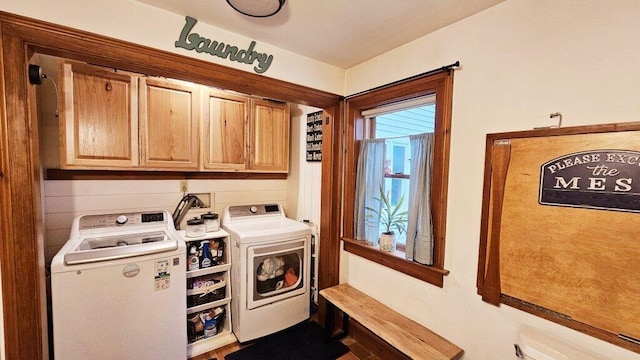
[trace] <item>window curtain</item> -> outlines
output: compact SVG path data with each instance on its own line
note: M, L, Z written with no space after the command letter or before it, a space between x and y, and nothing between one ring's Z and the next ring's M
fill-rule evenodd
M379 236L378 219L369 211L365 207L380 209L380 202L373 199L379 196L379 188L383 181L384 177L384 167L385 139L363 139L361 143L357 166L356 181L356 194L354 211L355 229L355 239L360 240L366 240L369 245L376 245Z
M434 133L423 134L410 136L411 154L411 176L409 188L408 216L406 250L406 259L427 265L433 265L433 228L431 208L431 186L433 154Z

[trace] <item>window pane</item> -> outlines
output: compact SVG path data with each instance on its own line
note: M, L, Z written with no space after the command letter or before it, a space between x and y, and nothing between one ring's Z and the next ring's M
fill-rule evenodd
M375 116L375 138L386 138L385 170L386 174L399 174L410 175L410 158L411 150L408 136L418 134L434 132L435 122L435 102L415 107L388 112ZM404 196L402 211L408 211L408 200L412 195L408 193L410 179L402 178L386 178L384 184L385 193L389 194L392 205L396 205L402 196ZM396 241L401 244L406 244L406 233L401 235L396 234ZM384 226L379 226L379 233L385 232ZM374 109L370 112L376 113Z
M389 138L401 136L406 136L423 133L433 133L435 126L435 103L411 109L401 110L383 115L379 115L375 117L375 138Z
M390 178L386 178L384 182L384 187L386 192L390 194L390 198L392 206L396 205L400 199L400 196L404 195L403 203L400 211L408 211L409 185L409 179ZM396 233L396 239L397 243L402 244L406 244L406 233L400 234ZM386 230L382 227L384 226L379 226L379 232L380 234Z

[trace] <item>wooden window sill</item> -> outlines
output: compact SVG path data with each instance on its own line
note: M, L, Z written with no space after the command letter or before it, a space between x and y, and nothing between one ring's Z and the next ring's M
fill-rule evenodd
M436 268L404 259L405 253L397 250L393 252L380 251L378 246L368 246L365 241L357 240L346 238L342 238L344 245L344 250L395 270L442 288L444 276L449 274L448 270Z

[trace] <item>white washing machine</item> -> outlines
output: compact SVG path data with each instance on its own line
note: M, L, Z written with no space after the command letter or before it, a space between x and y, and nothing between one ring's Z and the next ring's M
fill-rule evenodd
M233 332L241 343L268 335L306 320L310 317L310 228L306 224L287 218L280 204L257 204L255 205L231 206L224 210L222 218L222 226L230 235L232 246L232 286L234 293L231 303Z
M84 215L74 219L69 240L51 261L51 279L54 350L55 360L144 359L184 360L187 356L186 317L186 261L184 240L175 230L171 214L165 211L118 214Z

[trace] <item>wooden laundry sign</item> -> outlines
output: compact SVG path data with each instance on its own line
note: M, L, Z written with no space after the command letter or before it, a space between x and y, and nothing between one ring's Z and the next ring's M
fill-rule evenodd
M540 204L624 211L640 212L640 152L628 150L592 150L569 154L551 160L541 165L540 195L539 200Z
M189 50L194 50L199 53L204 53L233 61L253 65L251 64L257 63L253 68L255 72L260 74L265 72L269 69L274 57L266 53L261 53L254 50L256 42L252 41L246 49L240 49L239 47L219 41L206 38L201 36L193 30L198 20L188 16L185 19L185 23L177 41L175 43L175 47L182 48Z

